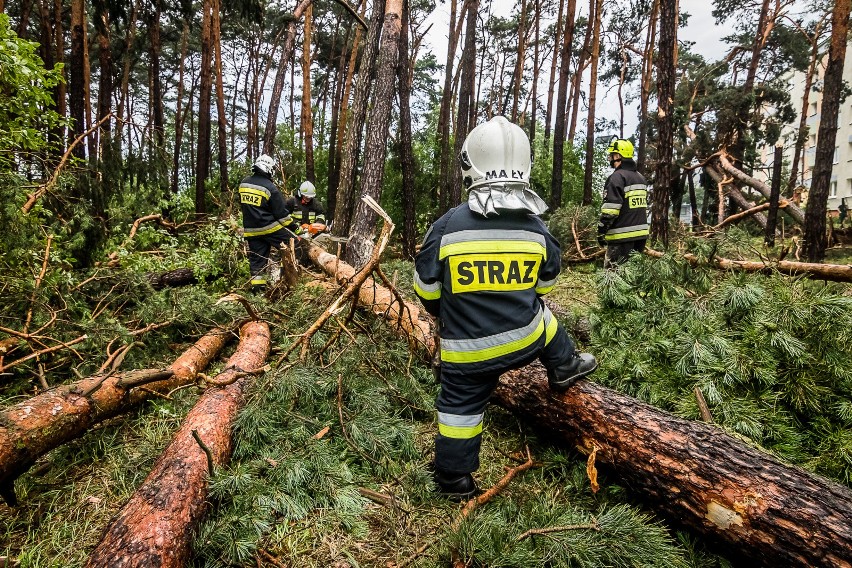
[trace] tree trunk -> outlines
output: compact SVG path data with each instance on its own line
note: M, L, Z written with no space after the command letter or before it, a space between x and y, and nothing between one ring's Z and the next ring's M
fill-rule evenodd
M852 566L852 493L849 489L794 467L786 466L773 457L729 435L713 425L679 418L594 383L582 380L562 395L548 389L544 368L531 366L503 375L493 400L548 434L549 439L559 439L586 452L595 451L595 463L607 464L621 483L663 515L686 527L704 534L728 550L768 566Z
M160 273L152 273L146 274L146 278L155 290L159 290L168 287L178 287L195 284L198 280L191 268L180 268Z
M677 40L677 0L661 0L660 13L660 39L657 63L657 81L658 103L657 117L658 123L658 141L657 163L652 200L651 238L662 243L664 247L668 248L669 218L669 188L672 173L671 169L673 157L673 104L675 88L675 69L674 52Z
M817 23L812 36L807 37L811 45L810 60L806 74L799 122L790 170L790 177L787 185L788 195L792 196L795 187L805 143L809 130L807 126L807 122L809 107L809 98L814 76L816 72L816 67L820 59L819 52L820 40L824 25L824 19L820 19Z
M63 0L54 0L53 32L52 47L54 54L54 70L56 65L63 64L65 60L64 36L63 27ZM66 86L66 81L61 81L51 90L56 106L56 113L64 119L67 115ZM58 163L65 150L65 142L66 130L64 125L58 125L51 132L51 139L56 143L56 149L52 157L52 164ZM62 76L67 78L67 70L63 67Z
M848 36L850 8L852 0L836 0L833 8L831 37L824 80L822 105L811 188L809 195L804 227L804 250L810 262L821 262L824 258L827 245L826 230L826 220L827 204L837 130L840 101L843 83L842 77Z
M113 65L110 38L110 24L109 11L105 2L92 3L95 7L95 27L97 34L99 62L100 69L99 74L97 119L98 123L111 112L111 99L113 92L112 80L113 76ZM100 146L97 154L100 159L104 161L104 154L111 142L111 120L103 121L97 138Z
M459 36L457 32L461 31L461 21L467 5L467 1L464 2L461 14L457 16L457 0L450 0L450 24L446 62L444 72L444 80L439 110L436 138L436 145L438 169L438 183L439 213L445 212L449 207L450 181L450 121L453 95L452 90L453 69Z
M198 123L197 146L197 156L195 176L195 214L200 215L206 213L205 185L209 173L211 157L211 147L210 143L211 131L212 60L211 46L212 40L212 24L214 5L214 0L203 0L202 8L201 55Z
M400 47L402 0L386 0L378 61L373 105L370 110L364 154L363 172L361 178L361 194L370 196L377 202L381 202L381 196L391 112L393 104ZM356 266L362 266L372 255L373 242L377 213L360 199L356 205L349 242L346 248L346 261Z
M763 182L747 175L732 164L724 154L718 156L718 162L722 170L739 182L755 189L768 200L771 196L771 188ZM796 223L802 225L805 221L805 215L801 208L791 202L784 210ZM829 170L833 155L833 150L834 146L832 145L829 157Z
M392 291L376 282L371 278L367 278L359 290L359 305L367 308L375 315L388 321L394 331L408 340L410 344L422 346L425 350L424 360L430 360L436 348L431 324L432 318L415 303L405 302L401 305L398 297ZM357 272L354 268L318 246L311 244L307 253L312 262L327 274L335 278L340 285L345 286L354 279Z
M563 31L562 26L565 0L559 0L558 14L556 25L556 32L553 41L553 48L548 86L548 93L544 133L546 149L549 145L551 130L552 110L553 102L554 86L556 82L556 70L560 52L558 46L562 45L562 35Z
M773 173L771 191L769 205L769 211L767 215L767 226L765 232L765 242L767 246L774 247L780 194L783 156L783 143L780 142L775 145L773 164Z
M349 111L349 101L353 80L362 29L358 27L356 31L349 59L346 77L344 84L339 115L339 124L338 124L334 167L329 176L329 190L328 213L333 219L337 209L340 174L343 156L342 156ZM361 2L361 13L362 19L366 12L366 2Z
M694 172L688 171L687 177L689 196L692 215L691 222L691 227L696 227L701 224L701 220L697 203L694 181Z
M412 72L409 45L409 21L410 7L409 0L404 0L402 8L402 20L399 47L399 59L397 67L397 80L399 87L399 107L400 117L399 130L400 156L402 175L402 191L403 213L402 248L403 257L413 259L417 242L414 176L415 166L413 154L410 104L411 88L410 77Z
M306 179L312 183L316 182L313 147L313 125L311 83L311 74L310 70L311 64L312 6L309 6L305 13L304 33L302 63L302 77L301 126L304 139L305 157Z
M567 139L573 144L576 132L576 127L579 111L579 102L581 90L582 75L587 64L587 56L589 55L592 35L592 25L588 24L586 27L583 44L578 59L577 65L571 81L571 97L568 97L572 100Z
M590 11L594 7L594 20L592 36L591 73L588 102L586 149L586 156L584 174L584 187L582 205L590 205L593 200L593 172L595 148L595 128L596 96L598 73L598 66L600 51L600 33L602 14L603 0L590 0Z
M535 154L535 145L537 114L538 100L538 90L540 55L540 32L541 0L535 0L534 7L535 11L534 24L534 43L533 72L531 92L531 112L529 130L529 135L531 148L531 152Z
M223 81L221 27L221 18L222 6L220 0L213 0L211 30L211 40L214 56L214 69L216 81L217 129L218 157L220 185L220 191L225 195L228 191L228 172L227 121Z
M71 4L71 46L69 68L70 83L69 88L69 115L72 120L70 132L70 141L77 140L85 131L85 79L84 75L85 39L85 17L84 0L73 0ZM85 158L85 144L79 144L71 151L74 156L81 159Z
M237 414L244 404L244 393L251 376L239 371L253 371L262 367L269 351L269 329L267 323L254 321L243 325L240 343L234 355L229 359L225 370L216 377L216 382L235 380L225 387L209 387L189 413L169 445L157 461L151 472L111 523L86 565L90 567L183 567L189 559L194 530L207 511L208 480L213 473L209 468L225 465L229 460L233 447L231 432Z
M95 376L49 390L0 412L0 487L10 492L15 479L28 470L38 457L59 446L83 435L94 425L106 419L126 412L157 393L165 394L177 387L194 382L198 373L204 369L222 349L231 336L231 331L219 329L206 334L180 356L165 372L162 380L146 384L145 389L120 387L121 380L134 376L134 372L102 376Z
M639 127L639 138L637 148L637 170L644 173L645 169L645 157L647 152L646 145L648 118L648 104L650 96L654 54L654 46L656 42L656 31L660 0L654 0L651 9L642 64L640 92Z
M182 124L184 119L183 114L184 110L182 106L184 91L184 72L187 55L189 28L189 20L185 18L183 21L183 29L181 39L181 57L178 65L179 65L175 116L175 135L172 167L171 190L171 195L177 195L179 187L178 188L181 146L183 134ZM190 102L187 106L191 108L191 97Z
M553 141L553 152L550 208L554 210L561 207L563 191L564 149L565 140L568 81L572 46L575 27L576 0L568 0L565 16L566 21L561 43L559 80Z
M311 4L313 0L301 0L289 21L285 41L279 61L272 89L266 123L263 135L263 153L272 154L277 126L277 117L287 72L295 46L296 24L302 17L305 11Z
M517 34L518 34L517 59L513 76L512 108L511 119L514 123L518 124L518 116L520 92L521 85L523 78L524 65L526 46L527 0L521 0L521 9Z
M372 77L379 46L380 34L384 16L385 0L376 0L373 6L373 13L365 42L365 48L359 68L349 123L346 130L344 145L341 156L340 178L337 194L337 206L335 212L335 221L332 231L335 236L349 235L354 214L356 170L360 155L360 148L369 99L373 83Z
M476 117L476 102L473 98L476 75L476 25L478 17L479 0L470 0L467 4L467 10L465 32L465 43L460 63L460 80L454 146L454 156L459 156L466 138ZM461 171L459 167L454 167L450 173L449 206L454 207L461 203L462 197L461 191L462 187Z

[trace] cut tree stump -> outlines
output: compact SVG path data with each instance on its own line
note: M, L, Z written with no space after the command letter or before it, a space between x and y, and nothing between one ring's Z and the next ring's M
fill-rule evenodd
M262 367L270 349L270 333L266 322L253 321L243 325L238 349L227 363L225 370L216 377L216 382L224 383L234 376L239 377L226 387L209 387L190 412L166 449L154 465L151 472L111 523L85 566L91 567L183 567L188 560L195 528L207 510L209 468L226 464L232 452L232 424L244 402L243 392L257 369Z
M15 502L13 488L14 480L29 469L38 457L59 446L81 436L97 423L127 411L149 397L169 392L174 388L194 382L199 372L206 368L233 335L231 330L217 329L205 335L179 357L168 369L142 371L90 377L46 391L32 398L0 411L0 490L5 500L11 505ZM145 384L144 388L122 387L121 382L133 379L140 380L140 373L158 381Z
M661 514L724 545L723 555L748 558L765 566L852 567L852 490L780 461L708 424L679 418L644 403L588 381L580 381L565 393L555 393L548 388L545 369L537 364L504 374L494 396L494 402L528 421L552 439L562 441L587 452L596 448L596 461L610 465L616 479Z

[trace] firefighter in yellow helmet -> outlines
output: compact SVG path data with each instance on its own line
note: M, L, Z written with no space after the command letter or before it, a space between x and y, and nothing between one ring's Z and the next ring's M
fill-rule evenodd
M414 289L428 312L440 319L441 387L437 400L438 430L435 444L434 477L439 493L452 499L471 498L477 490L472 473L478 469L484 411L502 373L539 359L547 369L550 387L562 392L598 366L592 354L578 352L571 338L546 306L541 297L552 290L559 274L561 254L559 244L539 217L547 206L530 188L530 145L526 132L500 115L473 129L463 144L460 160L468 201L449 211L431 226L415 259Z
M315 235L326 230L325 210L316 196L317 192L313 182L306 181L301 184L294 197L289 198L286 203L287 207L291 212L293 219L293 229L300 235L310 234Z
M601 246L606 246L605 266L610 267L625 261L633 251L640 252L644 250L649 233L647 218L647 182L638 171L634 159L634 148L629 140L616 138L611 141L607 150L610 166L615 169L605 183L602 209L598 226L598 241Z

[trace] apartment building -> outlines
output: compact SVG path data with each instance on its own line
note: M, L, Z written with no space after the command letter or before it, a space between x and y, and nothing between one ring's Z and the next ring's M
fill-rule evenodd
M852 97L848 97L841 105L838 122L827 209L836 215L842 199L846 206L852 208ZM809 98L806 121L808 128L808 136L805 142L803 155L800 161L797 185L801 187L801 205L806 205L807 192L810 187L822 106L822 80L825 69L824 62L817 66L818 76L814 78ZM792 163L805 86L805 72L794 72L788 78L791 101L798 114L794 122L783 127L781 136L784 146L783 154L784 164L788 168ZM768 173L772 171L774 147L762 147L760 153L762 164L759 172L755 172L756 177L767 180ZM847 49L843 77L845 83L852 84L852 49ZM798 199L800 195L794 195L794 199Z

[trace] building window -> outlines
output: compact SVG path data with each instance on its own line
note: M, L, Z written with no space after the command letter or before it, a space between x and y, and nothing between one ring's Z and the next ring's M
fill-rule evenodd
M810 109L809 116L815 116L817 113L817 102L813 102L809 104Z
M829 197L837 197L837 181L831 181L830 184L829 193Z
M834 151L833 160L832 164L838 164L839 162L839 148L840 147L836 146Z
M846 196L852 195L852 178L848 178L847 180L846 189Z
M812 148L816 146L816 134L810 134L808 140L808 146Z

